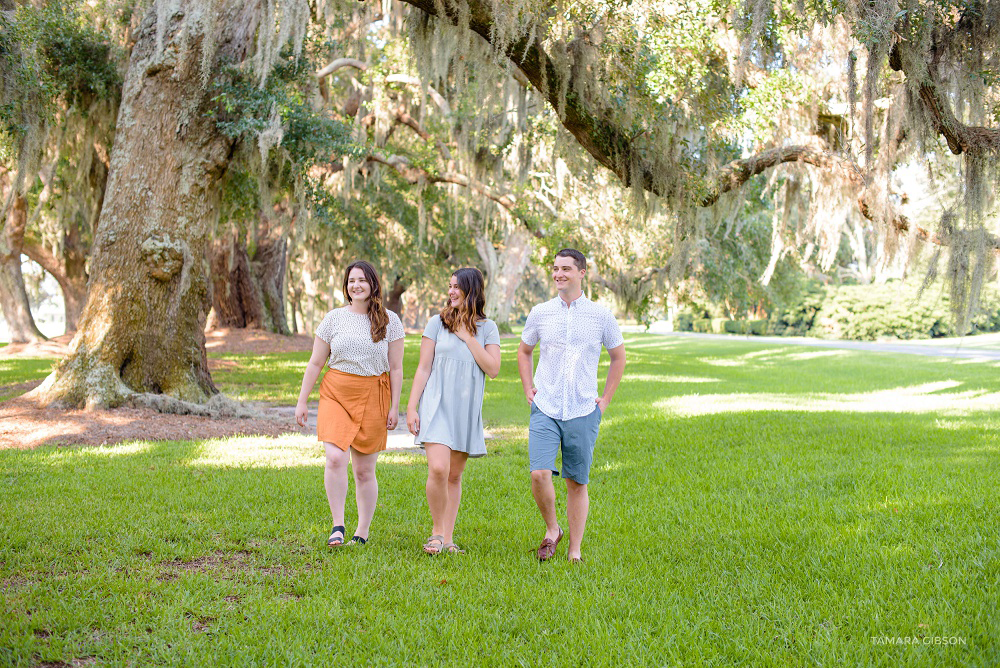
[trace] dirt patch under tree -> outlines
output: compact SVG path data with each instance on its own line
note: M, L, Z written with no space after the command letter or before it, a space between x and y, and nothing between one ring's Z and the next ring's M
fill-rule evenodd
M306 433L283 411L261 418L214 418L160 413L146 408L120 408L112 410L68 410L42 406L28 398L19 396L0 403L0 449L18 448L26 449L48 444L100 446L135 440L183 440L217 438L239 434L273 436L288 433ZM206 347L209 353L261 353L311 351L312 337L306 335L286 336L256 330L217 329L206 332ZM37 357L60 358L68 353L71 336L65 335L37 344L12 344L0 349L0 359L14 357ZM210 370L225 367L225 360L210 360ZM25 392L36 386L35 382L22 384Z

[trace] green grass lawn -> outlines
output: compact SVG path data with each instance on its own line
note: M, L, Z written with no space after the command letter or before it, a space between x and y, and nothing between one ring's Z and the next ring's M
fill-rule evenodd
M428 558L419 551L431 527L424 497L425 465L421 456L388 452L379 462L380 504L368 546L330 551L324 546L330 523L322 487L321 452L311 439L297 436L176 442L135 442L112 447L0 452L0 577L3 583L0 666L87 659L114 665L433 665L863 665L985 666L1000 663L1000 624L997 613L1000 555L996 489L1000 489L1000 380L995 363L757 344L743 340L699 340L627 335L627 377L603 422L591 484L591 512L582 565L567 564L563 543L554 561L539 565L532 556L543 529L528 488L526 414L514 357L516 339L503 340L504 364L499 380L489 382L484 413L491 432L490 456L469 463L456 538L468 554ZM244 398L294 403L308 353L264 356L228 355L236 366L213 375L222 390ZM0 370L5 384L40 372L26 360L13 360ZM407 339L406 377L412 378L419 341Z
M51 372L55 360L47 359L27 358L25 359L12 358L8 359L0 359L0 401L14 397L25 391L24 383L43 379Z

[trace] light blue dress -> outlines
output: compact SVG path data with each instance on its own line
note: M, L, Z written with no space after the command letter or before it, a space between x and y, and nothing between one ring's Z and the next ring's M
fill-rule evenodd
M440 443L455 451L468 453L469 457L480 457L486 454L482 416L482 407L486 375L476 362L466 343L442 325L440 315L435 315L426 325L423 336L436 342L431 372L421 397L418 411L420 427L415 443ZM500 343L499 331L495 323L488 319L477 324L476 340L483 346Z

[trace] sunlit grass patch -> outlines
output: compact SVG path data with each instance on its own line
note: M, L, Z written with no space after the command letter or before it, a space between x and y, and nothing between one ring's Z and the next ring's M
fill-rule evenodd
M379 456L378 465L421 466L425 465L427 459L421 454L402 452L385 451Z
M959 358L955 359L954 364L959 365L964 365L985 364L994 363L994 360L992 358L984 357L975 357L973 358Z
M259 436L238 436L205 440L201 442L198 448L199 455L190 461L190 466L212 466L246 468L264 467L269 468L280 468L323 465L324 459L323 449L314 436L307 436L295 434L288 434L274 438Z
M714 383L721 382L719 378L685 376L666 374L661 375L644 373L638 373L634 374L629 374L628 378L629 382L677 383Z
M504 441L508 441L514 439L527 439L528 435L527 424L521 425L496 425L488 424L487 429L494 438L492 440L497 442ZM486 445L489 447L491 442L489 440Z
M826 357L839 357L851 355L849 351L841 349L835 350L818 350L803 352L788 353L785 357L789 360L802 361Z
M94 447L64 448L51 451L48 458L49 462L56 464L63 464L69 461L76 460L129 456L149 452L154 446L153 442L143 441L133 441L112 445L105 445Z
M976 390L940 394L941 390L954 388L961 383L945 381L913 387L903 387L866 393L842 394L822 393L800 394L750 393L691 395L661 399L654 405L668 413L680 416L691 416L730 412L777 411L887 413L919 413L936 412L946 414L966 414L1000 409L1000 392L988 392Z

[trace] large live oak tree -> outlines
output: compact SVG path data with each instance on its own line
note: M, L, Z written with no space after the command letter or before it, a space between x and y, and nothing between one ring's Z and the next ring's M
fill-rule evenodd
M209 81L226 66L241 66L253 55L263 5L257 0L226 0L216 3L182 0L168 16L158 16L155 6L146 16L137 31L125 79L108 182L91 260L89 293L70 355L36 392L47 401L56 400L71 405L116 406L132 398L160 395L188 402L204 402L217 392L208 371L203 330L210 303L206 251L217 216L221 193L219 185L231 158L234 141L222 135L206 112L210 100Z

